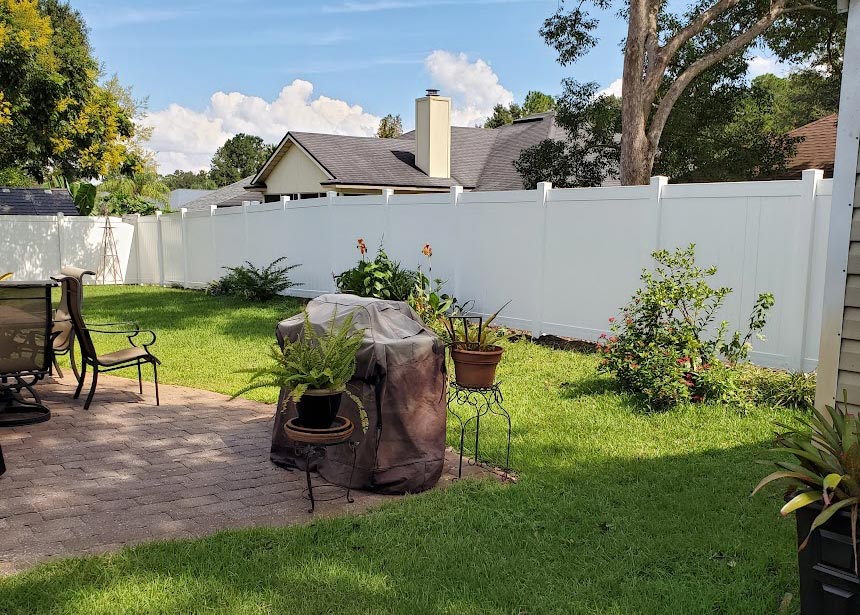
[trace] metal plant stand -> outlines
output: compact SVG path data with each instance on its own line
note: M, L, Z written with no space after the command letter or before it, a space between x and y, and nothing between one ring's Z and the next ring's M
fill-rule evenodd
M510 470L511 430L511 417L502 404L504 400L498 381L488 388L476 388L464 387L452 381L449 385L447 401L447 410L449 415L457 419L460 427L460 441L458 478L462 477L463 460L465 437L465 433L470 423L474 421L475 429L474 465L479 462L479 442L481 417L490 414L502 417L507 421L507 443L505 464L503 468L505 478L507 480ZM457 408L470 409L469 416Z
M359 442L345 439L339 442L317 443L306 443L296 447L296 453L304 458L307 486L302 493L303 497L310 500L309 514L315 512L315 501L332 501L345 497L348 503L353 503L355 499L351 498L351 486L353 479L356 462L356 454ZM314 497L313 484L311 477L311 467L312 463L324 458L326 447L337 445L347 443L352 451L352 464L349 481L345 489L345 493L342 492L321 497ZM325 487L337 487L341 489L344 487L330 483ZM291 434L292 439L296 439L295 435Z

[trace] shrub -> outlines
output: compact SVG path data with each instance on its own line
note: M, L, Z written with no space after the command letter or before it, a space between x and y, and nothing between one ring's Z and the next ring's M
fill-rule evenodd
M816 380L815 373L791 372L761 368L746 364L739 372L740 381L742 386L748 393L752 401L770 406L810 411L814 408Z
M239 296L254 301L265 301L276 297L284 290L298 285L289 278L288 272L301 265L279 266L287 257L280 257L261 270L248 261L244 266L232 267L225 267L228 273L208 286L207 293L211 295L224 295Z
M643 285L624 308L620 319L610 318L612 336L602 336L599 349L603 354L599 369L615 376L623 389L645 396L652 408L659 409L681 402L714 399L725 401L742 401L735 366L747 358L753 334L761 339L767 313L774 303L773 295L765 292L758 297L749 320L747 333L734 332L729 340L725 341L728 324L725 320L714 328L716 313L732 290L726 287L714 288L707 281L716 274L716 267L702 268L695 265L695 248L692 244L685 249L660 250L651 254L657 263L653 271L643 270L641 277Z
M357 247L362 258L354 267L334 276L337 288L340 292L354 294L359 296L401 301L407 301L418 279L418 272L403 268L399 262L390 259L380 244L376 257L371 261L364 259L367 249L363 239L358 239Z

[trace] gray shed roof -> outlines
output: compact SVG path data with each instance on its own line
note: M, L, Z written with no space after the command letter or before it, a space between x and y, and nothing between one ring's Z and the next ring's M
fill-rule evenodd
M222 188L210 191L206 194L190 201L181 206L189 210L195 210L208 209L212 206L222 207L241 206L244 201L262 201L262 195L258 192L252 192L245 189L254 176L249 176Z
M522 180L512 165L524 148L534 145L547 138L564 138L564 133L555 126L554 113L550 112L518 120L513 124L494 129L459 127L451 127L451 179L430 178L415 165L415 149L414 130L396 139L385 139L303 132L289 132L256 177L258 186L264 186L267 173L281 158L287 141L292 140L307 152L330 176L329 184L373 185L444 189L456 185L475 190L502 190L523 189Z
M55 215L60 212L68 216L78 216L78 211L70 194L67 189L14 188L0 187L0 215Z

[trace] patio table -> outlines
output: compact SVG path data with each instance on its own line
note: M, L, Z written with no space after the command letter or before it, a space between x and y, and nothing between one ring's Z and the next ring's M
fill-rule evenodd
M51 342L53 322L51 316L51 287L58 285L53 281L0 281L0 427L10 427L35 424L50 420L50 412L42 403L33 386L47 374L50 368L52 356ZM6 471L2 450L0 447L0 476ZM34 401L25 400L21 395L22 389L28 389Z

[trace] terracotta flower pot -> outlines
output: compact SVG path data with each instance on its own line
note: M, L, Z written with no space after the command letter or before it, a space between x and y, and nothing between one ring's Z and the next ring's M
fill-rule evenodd
M327 389L308 389L302 396L296 404L299 422L301 426L314 429L327 429L332 425L340 407L342 399L343 391Z
M458 385L471 388L488 388L494 384L496 370L505 349L494 345L491 350L481 351L466 350L462 348L452 347L451 352L455 373L455 380Z

